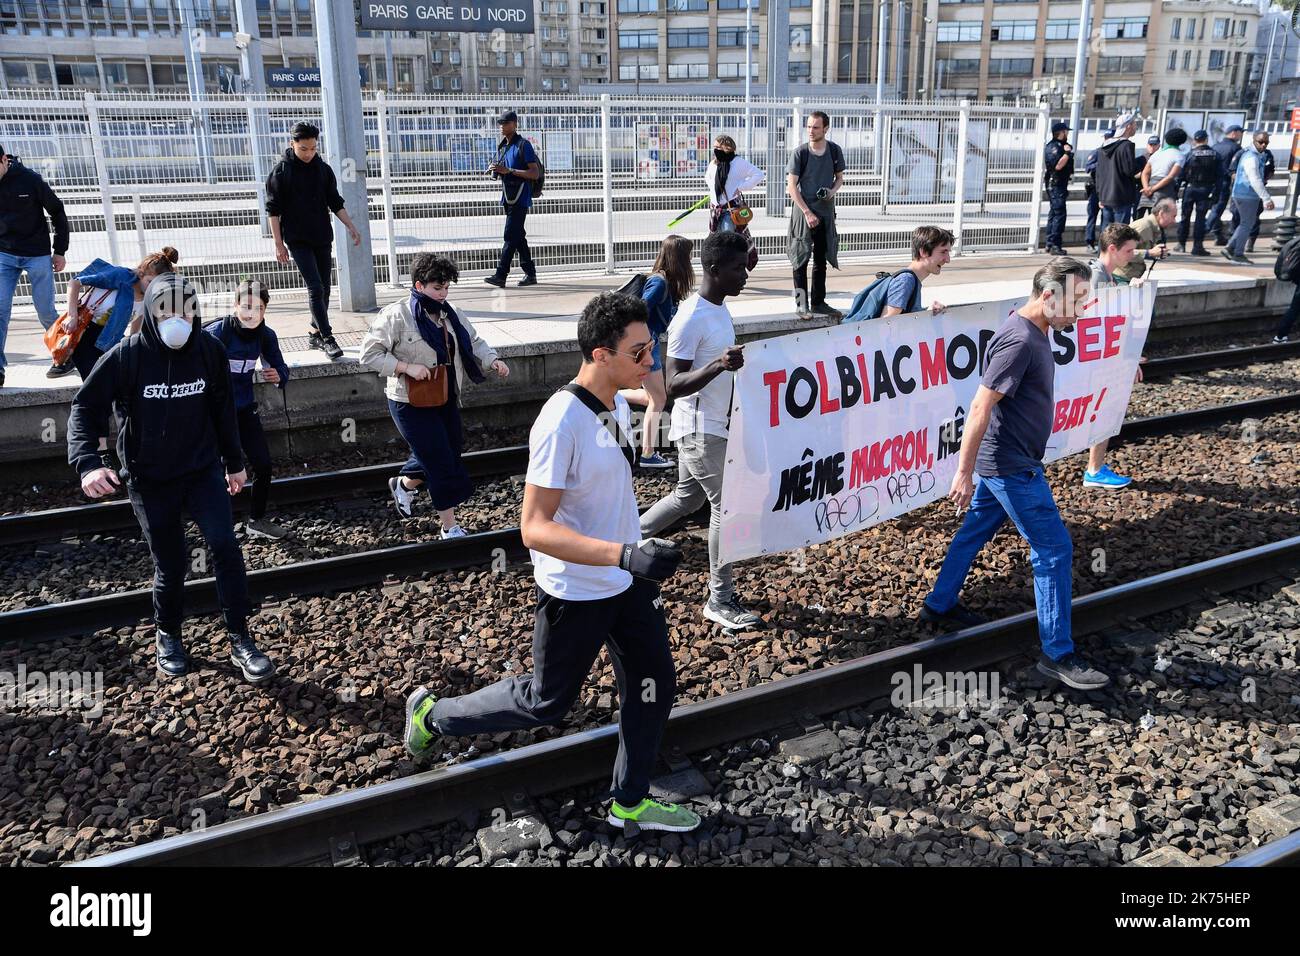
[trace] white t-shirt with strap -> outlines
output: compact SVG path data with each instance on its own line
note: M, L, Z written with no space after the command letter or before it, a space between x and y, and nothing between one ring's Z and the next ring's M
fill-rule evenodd
M529 465L525 479L528 484L563 491L554 521L588 537L624 545L641 539L638 510L630 469L626 457L601 420L574 395L563 389L548 399L534 423L529 435ZM620 594L632 584L632 575L616 566L594 566L571 563L532 549L535 581L541 590L554 597L569 600L599 600ZM625 435L632 434L630 409L623 396L616 396L614 414Z
M667 357L690 361L693 370L702 368L723 354L726 349L736 344L735 331L731 315L725 304L715 305L695 293L682 302L669 328ZM697 432L727 438L733 385L733 373L724 371L698 392L675 400L672 412L669 438L674 441Z

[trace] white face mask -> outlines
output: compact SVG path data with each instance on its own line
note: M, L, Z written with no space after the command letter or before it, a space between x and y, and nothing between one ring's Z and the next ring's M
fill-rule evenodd
M190 319L185 317L173 316L158 323L158 331L164 343L173 349L179 349L185 345L192 333L192 323Z

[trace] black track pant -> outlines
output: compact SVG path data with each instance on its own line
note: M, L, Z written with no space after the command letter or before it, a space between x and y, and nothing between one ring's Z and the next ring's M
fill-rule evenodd
M662 735L675 695L675 674L658 585L636 578L630 587L614 597L588 601L564 600L539 591L533 643L534 673L505 679L465 696L438 700L432 712L432 720L443 735L462 736L560 724L573 705L603 645L609 649L617 681L620 705L619 744L610 794L624 806L634 806L647 795Z

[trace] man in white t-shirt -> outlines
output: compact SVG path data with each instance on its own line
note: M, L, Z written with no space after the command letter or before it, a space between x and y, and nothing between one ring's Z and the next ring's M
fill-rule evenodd
M649 799L650 778L677 688L659 585L676 571L682 552L663 539L641 540L633 484L630 410L618 389L640 387L653 363L653 346L643 302L621 293L602 293L586 306L576 332L584 360L574 382L548 399L530 431L530 454L520 524L523 542L531 551L538 597L533 642L534 673L508 678L464 696L439 700L420 686L407 699L405 741L409 752L420 756L439 735L464 736L559 724L571 708L603 645L609 648L618 682L620 731L608 822L621 830L628 820L647 830L687 831L699 826L700 818L687 808Z
M741 293L747 281L747 241L736 233L712 233L700 248L702 277L699 292L682 301L670 327L665 363L667 395L674 399L669 437L678 447L679 482L673 491L650 508L641 518L641 535L655 535L698 510L707 501L711 508L709 531L710 592L703 611L705 617L732 631L753 627L761 620L735 599L731 566L719 563L722 480L727 444L734 371L743 366L743 347L736 345L734 325L724 299Z

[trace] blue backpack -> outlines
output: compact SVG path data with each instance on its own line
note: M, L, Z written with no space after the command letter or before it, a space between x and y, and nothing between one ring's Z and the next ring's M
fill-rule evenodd
M848 312L840 322L845 324L879 318L885 308L889 285L895 277L907 273L913 276L915 287L906 312L920 311L921 283L908 268L895 273L879 272L873 282L856 295Z

